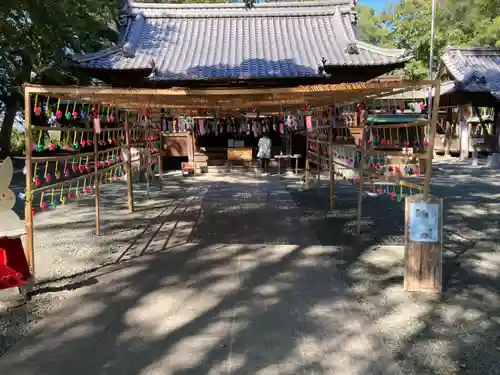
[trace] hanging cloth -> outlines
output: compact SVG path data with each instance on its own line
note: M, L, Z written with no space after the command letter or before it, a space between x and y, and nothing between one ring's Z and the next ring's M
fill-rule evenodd
M203 119L199 119L198 122L199 130L199 134L203 136L205 133L205 120Z
M312 125L312 118L309 114L308 116L305 116L306 127L308 131L312 131L313 130Z

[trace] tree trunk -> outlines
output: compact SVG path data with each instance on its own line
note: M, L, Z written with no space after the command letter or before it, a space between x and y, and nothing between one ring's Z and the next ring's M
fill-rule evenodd
M19 104L14 100L8 100L5 102L6 108L5 113L1 129L0 130L0 154L5 156L10 155L11 147L12 132L15 119L17 113L19 109Z

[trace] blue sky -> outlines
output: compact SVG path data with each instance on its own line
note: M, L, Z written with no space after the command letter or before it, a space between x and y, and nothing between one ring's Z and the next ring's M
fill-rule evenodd
M386 5L392 2L393 3L397 1L395 0L359 0L359 4L372 7L373 8L377 11L379 11L383 10Z

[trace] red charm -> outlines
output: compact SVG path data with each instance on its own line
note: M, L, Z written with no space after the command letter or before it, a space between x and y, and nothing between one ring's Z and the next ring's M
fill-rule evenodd
M70 176L69 169L66 168L64 171L64 175L65 177L69 177Z
M81 142L81 146L84 147L86 147L86 142L87 144L86 140L82 140Z
M49 150L52 151L56 150L55 149L55 146L52 142L49 146Z
M62 118L62 113L59 109L56 113L56 117L58 121L59 120Z
M34 107L34 112L36 116L40 116L41 114L41 108L37 106Z
M84 172L85 168L83 165L80 165L78 168L79 172L82 173Z
M88 140L87 141L87 145L90 146L92 145L92 141Z
M369 168L374 168L374 164L372 163L370 163Z
M72 170L75 174L78 170L78 166L76 165L72 165Z
M71 199L75 196L74 195L73 193L69 193L68 196L69 199Z
M76 120L78 116L78 114L75 110L72 115L73 119Z
M393 200L395 199L395 194L396 193L392 192L390 194L390 199Z
M35 177L33 180L34 184L38 186L39 185L41 184L41 179L39 177Z
M35 217L36 210L35 212L35 208L32 208L31 212L33 217L34 215Z
M40 206L43 211L45 211L47 207L46 202L42 202Z
M380 169L380 164L377 163L376 165L376 169Z
M50 183L50 182L52 178L51 174L49 172L45 177L46 182L49 183Z

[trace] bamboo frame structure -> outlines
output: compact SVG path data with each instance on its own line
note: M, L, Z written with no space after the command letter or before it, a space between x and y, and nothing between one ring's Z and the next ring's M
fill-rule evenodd
M417 84L393 90L393 94L412 90L415 86L426 87L434 90L434 99L430 120L393 125L378 125L373 127L377 132L382 131L384 136L387 132L391 138L394 129L397 134L397 144L400 140L399 133L400 129L405 129L408 138L409 129L413 128L418 138L420 126L428 128L429 144L424 153L416 153L412 155L425 163L425 175L421 183L416 183L397 176L390 177L385 174L381 174L368 168L367 160L380 157L389 162L394 158L405 157L404 153L397 151L376 149L369 145L370 141L367 137L373 131L366 127L367 110L364 110L364 127L358 144L346 142L343 135L349 133L350 126L336 127L338 134L342 134L343 143L333 139L334 127L332 123L328 126L319 126L311 131L307 131L306 142L306 167L312 162L318 166L327 165L330 175L330 189L329 204L330 210L334 209L335 203L335 182L336 166L343 170L348 169L352 174L357 176L356 182L359 186L357 205L357 218L356 223L357 233L361 234L361 227L363 199L365 192L366 178L372 185L385 183L404 188L411 189L423 194L424 200L429 198L430 185L432 177L432 170L433 150L438 119L440 88L440 80L431 81L420 81L421 85ZM368 95L351 104L363 103L383 98L390 95L384 93L377 95ZM336 157L339 153L345 155L350 154L350 162L341 161ZM354 120L355 128L361 129L357 123L357 116ZM339 103L334 101L332 104L335 108ZM360 157L357 165L352 162ZM407 144L404 149L409 149Z
M172 117L178 115L203 116L203 112L213 110L222 116L247 114L253 108L259 108L260 113L294 113L303 109L305 104L319 111L327 109L332 105L366 101L390 96L396 93L431 86L436 87L436 95L439 99L439 87L435 81L373 80L368 82L302 86L283 88L229 88L195 89L178 88L164 89L141 89L98 87L65 87L30 85L25 85L26 151L26 193L27 199L25 208L27 237L26 250L27 258L34 276L34 258L32 202L33 194L90 178L95 183L96 233L100 235L100 184L101 176L106 176L110 170L124 166L127 171L127 200L129 211L133 211L133 184L131 178L131 148L136 147L145 148L145 160L157 160L160 171L160 180L162 170L160 152L160 147L156 152L150 147L158 141L148 139L151 132L157 137L160 132L149 128L142 131L142 140L132 140L131 136L137 134L136 128L130 126L128 113L136 113L146 109L170 108ZM107 149L101 152L96 145L98 136L93 129L84 129L58 126L54 127L32 126L32 114L31 99L33 95L55 98L85 105L95 105L108 108L115 108L125 111L125 143L121 143L115 150ZM94 148L92 152L64 156L32 158L33 132L45 130L60 130L68 133L83 132L94 135ZM61 181L38 188L32 187L33 163L54 161L74 164L77 158L93 158L94 168L84 175ZM318 149L314 156L320 164L326 162L330 171L330 208L334 208L335 194L335 166L342 168L346 167L331 155L338 146L333 139L331 125L328 139L316 139L306 132L307 144L314 141ZM128 156L127 162L120 162L100 168L101 156L119 152ZM363 160L360 167L353 169L361 175L358 227L358 232L360 227L363 186L363 178L369 175L365 169ZM311 155L307 151L306 160L306 182L309 182ZM435 132L436 122L434 118L440 101L435 100L431 130ZM362 160L372 152L365 148L357 149L354 145L353 151L362 153ZM328 156L322 155L320 150L325 143L328 149ZM430 176L426 176L424 192L428 191ZM432 151L425 156L428 163L432 163ZM149 169L145 174L149 184L151 174ZM118 129L102 129L110 132ZM150 168L149 162L145 168Z

